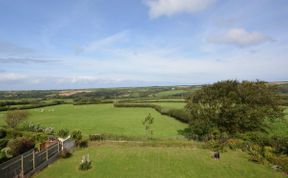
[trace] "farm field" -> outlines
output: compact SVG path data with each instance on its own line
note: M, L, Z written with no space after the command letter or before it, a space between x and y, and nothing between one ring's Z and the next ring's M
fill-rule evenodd
M137 177L150 178L173 178L177 175L176 177L187 178L199 177L224 178L279 178L284 177L281 173L276 171L269 167L248 161L248 155L242 152L235 151L231 151L223 153L220 160L215 160L211 159L209 150L204 149L200 149L196 147L168 147L132 146L114 143L103 143L99 145L92 143L88 148L75 151L70 159L62 159L58 160L47 168L42 171L33 177L40 178L53 178L57 177L66 178L75 177L95 178L99 177L112 178L116 177L123 178L133 178ZM79 171L78 166L82 156L88 154L89 154L92 164L92 169L85 171Z
M151 104L159 105L160 106L170 109L184 109L184 108L186 104L187 103L181 102L151 102Z
M167 116L162 115L153 109L149 108L114 108L112 104L100 104L96 105L61 105L29 110L31 114L28 121L57 129L66 128L70 130L76 129L80 129L85 135L92 134L102 133L138 137L143 137L147 135L142 124L142 122L149 113L155 118L153 125L154 134L153 137L158 138L179 138L177 131L186 127L187 125ZM2 112L0 116L1 120L0 124L4 126L4 112Z

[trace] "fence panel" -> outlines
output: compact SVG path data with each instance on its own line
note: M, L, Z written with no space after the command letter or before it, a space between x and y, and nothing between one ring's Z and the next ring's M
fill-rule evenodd
M69 139L63 142L63 149L71 150L75 145L75 140L71 139Z
M12 177L14 177L20 174L21 172L21 156L17 156L17 157L11 159L6 162L1 164L0 167L0 175L6 178L7 176L7 178Z
M33 152L30 153L30 154L23 156L23 169L24 175L31 171L32 169L33 171Z

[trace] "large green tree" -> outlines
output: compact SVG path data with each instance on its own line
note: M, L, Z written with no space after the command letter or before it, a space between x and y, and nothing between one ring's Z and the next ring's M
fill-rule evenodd
M275 87L263 81L255 81L257 82L245 81L241 82L234 80L229 80L225 81L221 81L214 84L205 86L201 89L197 91L187 99L186 109L190 116L190 123L191 129L196 135L200 135L202 136L210 133L216 129L222 132L226 132L230 134L241 133L248 131L264 131L267 127L265 120L268 119L274 120L283 117L283 109L280 105L280 98L275 92Z

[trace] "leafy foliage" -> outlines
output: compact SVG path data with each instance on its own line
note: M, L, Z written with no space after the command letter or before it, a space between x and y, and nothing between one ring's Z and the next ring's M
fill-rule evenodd
M187 99L186 109L190 115L190 125L195 134L206 135L216 128L220 130L220 132L226 132L230 134L241 133L249 131L264 131L268 128L265 124L265 119L269 119L273 120L283 117L283 108L280 108L279 95L274 92L275 87L261 81L252 82L248 81L239 82L235 80L229 80L227 81L221 81L212 85L206 86L196 92Z
M0 131L0 139L5 138L7 134L6 130L1 128Z
M7 145L11 150L10 150L12 155L15 156L16 156L30 150L30 149L34 148L35 144L33 141L27 138L23 137L18 137L18 138L10 140L9 141Z
M89 154L87 155L82 156L82 159L80 164L79 167L80 170L87 170L91 168L92 167L92 163L89 157Z
M62 129L64 128L60 129L57 133L58 136L62 138L64 138L68 136L69 134L69 130L67 129Z

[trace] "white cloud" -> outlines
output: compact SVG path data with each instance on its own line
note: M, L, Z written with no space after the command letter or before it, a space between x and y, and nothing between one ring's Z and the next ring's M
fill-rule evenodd
M16 81L20 80L27 79L27 76L24 74L19 73L7 72L0 72L0 82L5 82L9 81L8 82L12 81Z
M207 8L216 1L214 0L146 0L145 2L148 7L150 8L149 11L149 16L152 18L156 18L160 16L170 16L181 13L193 13L201 11Z
M249 32L242 28L234 28L236 29L231 29L226 32L219 35L214 35L214 36L209 38L208 41L212 43L221 44L227 44L234 45L242 47L248 46L255 45L267 42L273 40L268 36L258 32Z

